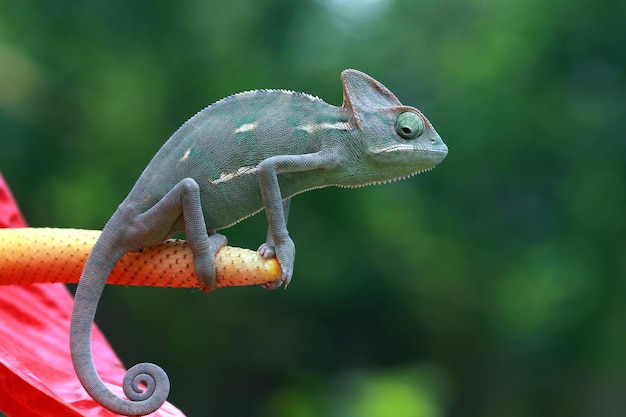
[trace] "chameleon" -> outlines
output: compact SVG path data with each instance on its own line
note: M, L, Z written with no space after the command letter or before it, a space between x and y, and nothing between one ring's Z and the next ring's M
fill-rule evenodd
M159 244L176 232L183 231L193 255L193 266L202 289L210 291L216 287L214 254L227 243L227 238L217 232L261 211L265 211L268 227L265 241L257 250L263 258L277 258L281 270L279 278L263 286L269 289L287 286L292 278L295 256L295 247L286 226L292 196L303 192L328 186L353 187L385 183L412 176L432 169L447 156L448 148L426 117L416 108L402 104L389 89L365 73L352 69L342 70L343 103L341 107L333 106L312 95L286 90L262 89L235 94L211 104L186 121L163 145L148 164L131 190L105 225L86 262L76 290L70 325L70 351L76 374L88 394L105 408L121 415L146 415L160 408L169 394L170 382L164 370L153 363L139 363L128 370L123 381L124 399L109 390L98 375L91 354L91 328L105 283L115 264L123 255Z

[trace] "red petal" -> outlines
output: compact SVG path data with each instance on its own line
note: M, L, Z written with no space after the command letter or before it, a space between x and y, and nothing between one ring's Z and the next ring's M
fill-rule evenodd
M0 286L0 409L8 416L44 416L48 417L63 416L116 416L93 401L80 384L75 374L69 353L69 321L73 299L64 284L34 284L22 286ZM120 386L125 369L98 328L94 326L92 344L94 360L101 377L117 395L123 395ZM2 176L0 174L0 227L26 227L25 222ZM180 411L167 402L163 407L150 416L184 416Z

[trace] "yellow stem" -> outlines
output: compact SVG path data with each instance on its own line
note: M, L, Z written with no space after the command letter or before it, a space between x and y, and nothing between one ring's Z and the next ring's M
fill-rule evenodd
M60 282L65 283L77 283L88 256L101 231L70 229L36 228L20 228L18 229L0 229L0 285L13 285ZM180 240L169 240L154 247L145 249L140 253L128 253L120 259L107 280L107 284L138 286L150 286L188 288L200 288L193 266L192 253L187 243ZM265 259L252 250L225 246L216 255L217 287L261 284L273 281L280 275L280 268L276 259Z

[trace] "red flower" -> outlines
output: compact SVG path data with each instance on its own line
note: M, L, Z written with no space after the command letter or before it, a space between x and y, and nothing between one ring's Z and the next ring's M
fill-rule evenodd
M35 416L55 417L60 416L114 416L115 414L101 407L83 389L75 374L70 357L68 335L73 298L63 284L32 284L19 286L0 286L0 410L10 417ZM120 384L125 373L125 369L98 328L94 326L92 340L93 357L100 376L117 395L123 396ZM26 227L26 223L19 210L2 176L0 174L0 228ZM168 402L151 416L184 416L181 412Z

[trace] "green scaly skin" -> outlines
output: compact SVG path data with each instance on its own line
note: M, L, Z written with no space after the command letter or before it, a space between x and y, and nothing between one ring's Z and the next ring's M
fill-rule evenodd
M261 90L242 93L225 98L199 112L178 129L152 159L128 195L105 226L87 261L76 292L70 331L70 349L76 373L88 393L105 408L122 415L144 415L155 411L165 402L169 392L169 381L165 372L155 364L141 363L131 368L124 377L123 387L128 400L117 397L104 384L97 373L91 355L91 329L98 302L108 276L118 259L126 253L157 244L179 231L184 231L194 256L194 268L205 290L215 289L214 255L226 242L226 238L216 232L264 209L268 222L267 238L258 251L266 258L276 256L282 269L282 276L267 288L286 287L291 280L295 256L295 247L286 227L290 198L298 193L327 186L354 187L386 182L411 176L433 168L446 157L448 149L427 119L415 108L403 105L386 87L367 75L355 70L344 70L341 75L345 100L341 107L332 106L311 95L280 90Z

